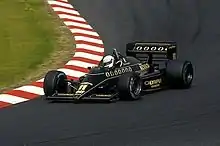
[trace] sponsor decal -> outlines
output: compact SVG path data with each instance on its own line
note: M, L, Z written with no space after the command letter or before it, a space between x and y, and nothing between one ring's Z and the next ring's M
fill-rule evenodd
M131 67L122 67L124 68L120 68L113 70L115 71L110 71L105 73L106 77L111 77L120 75L128 72L132 72L133 71Z
M75 94L80 94L84 93L86 88L87 88L88 84L81 84Z
M141 71L147 70L150 66L147 62L146 64L140 64L139 66Z
M147 81L145 81L144 84L148 86L148 85L152 86L156 85L160 85L162 83L162 79L160 78L158 79Z
M139 51L154 52L162 52L167 51L168 47L164 46L158 46L160 45L156 46L148 46L145 44L146 45L140 44L136 44L133 49L135 51Z

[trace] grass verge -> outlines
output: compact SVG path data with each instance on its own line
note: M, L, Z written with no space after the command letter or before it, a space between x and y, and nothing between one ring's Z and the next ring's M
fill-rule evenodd
M43 77L48 70L55 69L61 67L70 59L73 54L74 45L74 41L72 35L68 29L64 26L62 22L58 17L51 9L48 5L46 1L40 0L19 0L17 1L1 0L0 5L1 9L0 10L1 17L0 28L0 93L10 89L29 83Z

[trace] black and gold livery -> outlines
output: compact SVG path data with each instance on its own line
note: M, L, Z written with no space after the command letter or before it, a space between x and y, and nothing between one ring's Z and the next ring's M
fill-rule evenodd
M88 73L81 77L80 77L78 81L67 80L67 78L64 72L56 71L49 71L46 75L44 81L44 87L45 99L52 100L71 100L75 101L88 100L101 100L114 101L120 99L124 99L135 100L139 99L142 95L147 93L151 91L156 91L161 89L174 88L179 88L179 89L192 87L191 86L193 79L193 64L189 61L181 61L177 59L177 48L176 43L170 42L135 42L126 44L126 56L121 55L115 48L112 54L117 62L120 61L120 66L116 62L112 68L107 68L103 66L101 61L99 65L95 67L90 67Z

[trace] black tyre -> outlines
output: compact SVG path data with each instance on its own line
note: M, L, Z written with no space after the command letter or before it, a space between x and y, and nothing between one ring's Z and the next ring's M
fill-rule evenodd
M166 75L169 85L173 88L190 88L192 83L194 74L193 67L192 63L189 61L184 61L172 60L167 62Z
M141 80L139 76L133 73L128 73L126 74L125 74L119 77L118 84L117 83L118 87L117 85L119 91L120 97L121 99L132 100L136 100L140 98L140 96L142 89L142 85Z
M44 79L43 88L45 95L46 96L52 96L55 92L56 94L56 90L59 93L65 93L67 89L67 82L65 81L67 78L67 77L64 72L53 70L51 71L49 71L46 75Z

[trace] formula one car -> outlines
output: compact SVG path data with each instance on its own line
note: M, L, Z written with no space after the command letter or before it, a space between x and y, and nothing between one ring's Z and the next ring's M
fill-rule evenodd
M177 88L181 89L186 88L190 88L193 80L193 64L189 61L181 61L177 59L177 47L176 43L170 42L151 43L149 42L133 42L126 45L126 56L124 56L115 49L113 49L113 54L104 56L99 65L92 67L88 67L89 71L88 73L81 77L76 81L68 80L64 72L53 70L48 72L45 77L43 87L45 95L44 99L57 101L62 100L82 101L83 100L102 100L113 101L121 99L136 100L146 93L162 89L173 88Z

